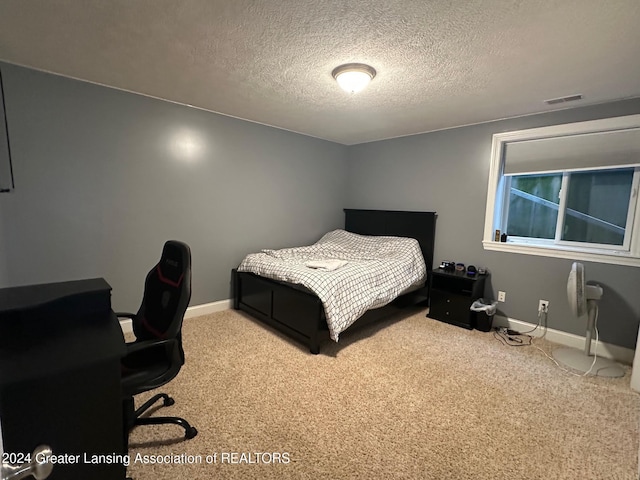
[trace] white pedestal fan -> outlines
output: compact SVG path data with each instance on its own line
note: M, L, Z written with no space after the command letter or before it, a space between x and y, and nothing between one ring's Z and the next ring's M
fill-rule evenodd
M609 359L597 356L591 354L591 344L598 314L598 302L603 294L603 289L598 285L586 285L583 264L574 261L568 280L567 289L569 303L573 313L579 318L587 313L588 317L584 352L573 348L560 348L553 351L553 357L561 364L578 371L592 375L606 377L621 377L625 374L623 368L615 362Z

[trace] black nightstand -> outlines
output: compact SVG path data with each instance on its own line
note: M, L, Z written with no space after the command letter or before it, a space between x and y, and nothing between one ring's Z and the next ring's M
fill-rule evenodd
M474 301L484 296L485 282L488 274L471 277L462 272L450 272L435 268L432 273L432 281L430 299L430 308L428 317L442 321L468 329L475 328L475 316L470 308Z

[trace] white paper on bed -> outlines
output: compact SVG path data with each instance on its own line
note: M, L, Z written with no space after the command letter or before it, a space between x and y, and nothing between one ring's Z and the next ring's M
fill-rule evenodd
M318 269L327 271L335 270L349 263L345 260L333 259L327 259L325 260L312 260L304 262L304 265L310 268Z
M324 307L331 338L337 342L340 334L369 309L382 307L413 286L423 284L426 277L426 267L419 244L415 239L399 237L367 236L351 233L344 230L336 230L326 234L314 245L276 250L267 249L247 256L238 267L238 271L251 272L264 277L305 286L319 297ZM328 260L346 261L347 263L333 270L314 269L306 266L305 262L319 262Z

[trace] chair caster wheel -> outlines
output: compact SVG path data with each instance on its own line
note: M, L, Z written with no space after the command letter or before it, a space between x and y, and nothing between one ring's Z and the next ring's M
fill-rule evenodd
M198 432L196 428L195 427L191 427L187 429L185 433L185 439L191 439L195 437L196 436Z
M164 400L164 406L171 406L175 404L175 400L174 399L170 397L166 397Z

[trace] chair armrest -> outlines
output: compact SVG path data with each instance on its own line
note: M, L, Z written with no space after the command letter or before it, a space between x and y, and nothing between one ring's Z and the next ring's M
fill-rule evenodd
M127 355L131 354L148 349L162 347L166 348L170 347L178 341L172 338L173 339L155 339L136 342L128 343L126 345L127 351Z

